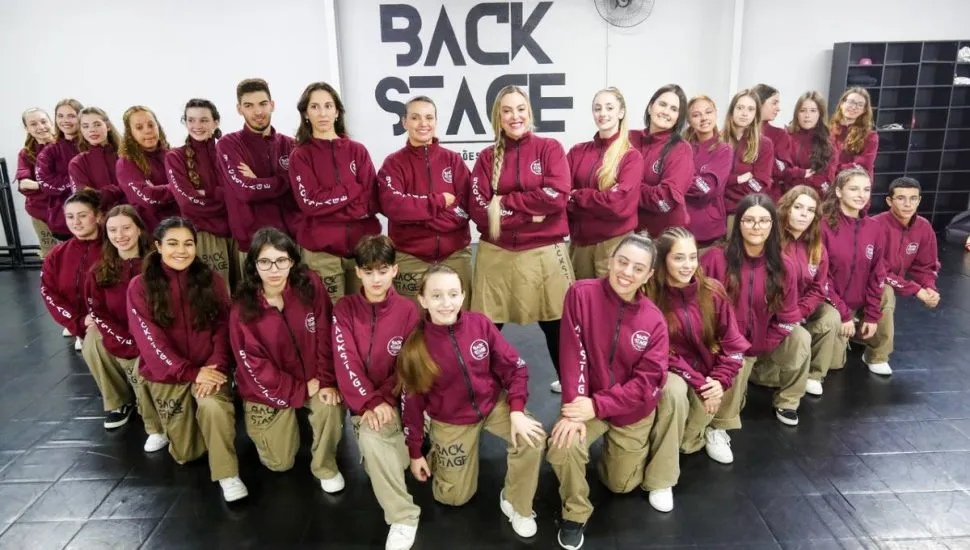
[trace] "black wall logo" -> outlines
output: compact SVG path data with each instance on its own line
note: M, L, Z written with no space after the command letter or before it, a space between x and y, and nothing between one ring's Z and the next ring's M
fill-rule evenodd
M380 4L380 30L382 43L399 43L408 45L407 51L395 56L396 67L438 67L443 55L447 55L454 67L480 66L485 67L509 66L518 56L529 55L540 65L553 65L554 61L533 36L554 4L546 0L527 13L523 2L483 2L470 7L462 21L442 6L435 22L433 34L427 44L422 43L419 33L426 22L417 8L408 4ZM555 120L555 110L570 110L573 106L573 96L556 96L548 88L566 85L566 74L561 72L507 73L497 76L487 84L474 80L469 84L468 70L464 70L459 82L447 81L445 75L386 76L377 83L374 96L381 109L397 116L392 128L395 137L406 132L399 118L405 114L405 100L411 95L427 95L436 99L447 93L455 98L450 113L439 112L439 134L443 141L465 142L491 138L490 111L498 92L507 85L522 86L530 96L536 132L565 132L565 120ZM485 51L479 37L509 32L510 44L508 51ZM465 25L465 43L463 48L455 31L457 25Z

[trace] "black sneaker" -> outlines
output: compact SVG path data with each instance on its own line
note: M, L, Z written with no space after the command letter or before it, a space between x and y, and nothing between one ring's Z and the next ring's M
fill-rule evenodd
M562 520L558 534L558 543L563 549L570 550L577 550L583 546L584 540L584 531L585 525L575 522L567 520Z
M134 408L131 404L124 404L121 408L108 412L105 418L104 425L105 429L113 429L118 428L126 424L130 418Z
M799 422L798 417L796 410L792 409L785 409L777 408L775 411L776 417L780 422L786 425L791 426L797 426Z

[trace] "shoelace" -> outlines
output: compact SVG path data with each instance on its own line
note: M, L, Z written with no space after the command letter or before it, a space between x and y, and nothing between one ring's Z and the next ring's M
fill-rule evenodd
M730 446L730 439L729 435L725 431L717 430L710 432L711 436L712 442L716 444L722 444Z

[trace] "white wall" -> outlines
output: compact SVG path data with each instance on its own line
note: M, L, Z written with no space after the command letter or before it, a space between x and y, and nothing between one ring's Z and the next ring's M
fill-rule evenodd
M11 171L23 138L19 117L21 110L37 105L50 109L65 95L106 109L118 125L123 110L134 103L152 106L173 143L185 138L178 120L185 100L196 95L214 100L222 112L224 129L235 130L242 123L235 111L234 86L241 78L256 76L268 79L277 103L276 128L292 135L298 120L295 104L302 87L315 80L340 81L354 137L368 145L377 164L404 140L387 129L392 118L376 105L374 80L403 46L381 43L379 28L354 23L373 19L378 0L167 0L101 0L85 3L72 0L22 0L5 3L0 21L0 107L0 156L6 156ZM574 113L556 113L567 122L567 131L557 137L567 146L593 135L588 109L593 91L608 85L617 86L627 95L632 120L640 121L645 103L656 87L669 82L681 83L688 96L706 92L726 108L733 75L741 87L764 81L782 90L783 118L787 122L794 99L805 90L817 89L827 94L832 44L840 41L970 39L970 3L965 0L854 0L819 0L813 3L772 0L657 0L651 18L631 30L608 27L599 17L591 0L556 0L548 18L534 34L541 45L560 43L564 55L553 56L554 65L538 65L523 53L506 68L452 67L444 54L436 67L410 67L399 74L464 74L479 88L503 71L567 72L567 85L549 94L574 96ZM434 16L425 18L422 36L429 37L441 6L463 15L477 0L409 0ZM481 24L484 42L498 50L509 41L508 28L486 21ZM429 92L447 107L453 100L459 78L446 80L449 88ZM36 242L17 193L23 241ZM735 6L743 6L740 37L734 37ZM734 54L741 56L738 74L730 73ZM454 29L464 47L463 18ZM524 13L529 14L539 2L526 0ZM482 104L485 90L472 88ZM337 19L328 19L336 4ZM334 46L339 43L339 68Z

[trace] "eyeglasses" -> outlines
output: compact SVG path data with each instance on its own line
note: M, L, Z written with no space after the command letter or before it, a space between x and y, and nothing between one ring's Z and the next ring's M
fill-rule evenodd
M746 218L742 218L740 221L742 226L748 229L758 228L763 227L770 227L772 224L772 220L769 218L762 219Z
M904 196L896 196L891 199L895 202L903 204L918 204L922 198L919 196L908 197Z
M847 100L846 99L845 104L850 107L861 109L866 107L866 102L862 101L852 100Z
M274 265L278 270L283 271L289 269L293 264L293 260L288 257L280 257L275 260L271 260L267 258L260 258L256 260L256 266L259 271L269 271Z

